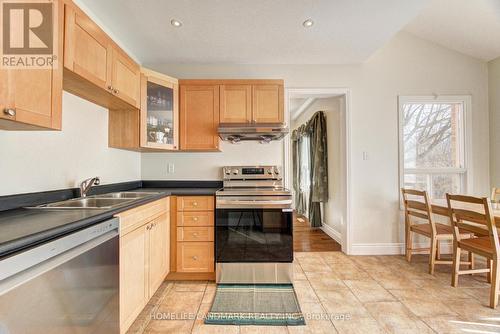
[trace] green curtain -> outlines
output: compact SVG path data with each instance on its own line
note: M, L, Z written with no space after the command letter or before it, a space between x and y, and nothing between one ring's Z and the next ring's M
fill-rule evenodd
M329 197L328 190L328 168L327 145L327 141L326 118L323 111L319 111L313 115L313 116L307 124L307 131L310 138L310 159L311 177L310 188L309 211L309 219L312 227L318 227L322 225L321 220L321 203L327 202Z
M300 158L302 155L302 143L305 133L305 126L303 125L292 132L292 143L293 175L293 186L295 194L295 208L299 214L306 215L307 207L305 201L304 195L300 188L301 180L301 171L300 167L302 162Z
M296 196L296 201L295 206L298 213L303 214L307 214L312 227L318 227L322 226L321 220L321 203L328 202L328 169L326 117L323 111L317 111L310 120L292 132L292 137L293 181L293 185ZM300 167L303 162L301 160L301 144L305 136L309 137L310 171L310 191L308 205L306 205L304 194L300 191L301 178Z

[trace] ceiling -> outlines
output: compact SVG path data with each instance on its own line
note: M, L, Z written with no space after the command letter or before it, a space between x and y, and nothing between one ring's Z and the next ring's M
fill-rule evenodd
M487 61L500 57L500 0L432 0L429 4L405 29L405 30L425 39L429 40L462 53Z
M363 62L415 17L428 2L427 0L228 0L78 0L119 39L143 64L178 63L302 64L346 64ZM301 23L308 18L315 20L312 28L304 28ZM181 28L175 28L169 23L174 18L184 23Z

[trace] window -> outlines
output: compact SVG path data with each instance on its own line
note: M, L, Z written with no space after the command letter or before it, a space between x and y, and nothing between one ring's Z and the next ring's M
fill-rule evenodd
M444 199L447 193L466 193L467 181L465 114L469 103L466 97L445 98L423 97L400 97L399 102L401 187L427 190L430 198L439 199Z

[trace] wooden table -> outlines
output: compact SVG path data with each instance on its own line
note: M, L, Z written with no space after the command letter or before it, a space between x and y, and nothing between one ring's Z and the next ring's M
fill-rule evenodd
M449 212L446 200L444 199L435 199L430 201L431 205L432 213L439 215L445 216L449 217ZM497 208L492 210L494 212L492 212L495 217L495 221L498 227L496 228L500 228L500 208ZM466 205L462 208L467 209Z

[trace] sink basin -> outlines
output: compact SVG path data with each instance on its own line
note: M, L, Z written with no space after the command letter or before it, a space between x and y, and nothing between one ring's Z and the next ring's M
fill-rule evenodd
M90 196L93 198L100 198L119 199L136 199L145 197L156 194L158 194L154 192L114 192L116 193L111 193L98 195Z
M58 202L41 205L34 208L42 209L109 209L123 204L131 201L134 199L114 198L102 198L89 197L85 198L81 198Z

